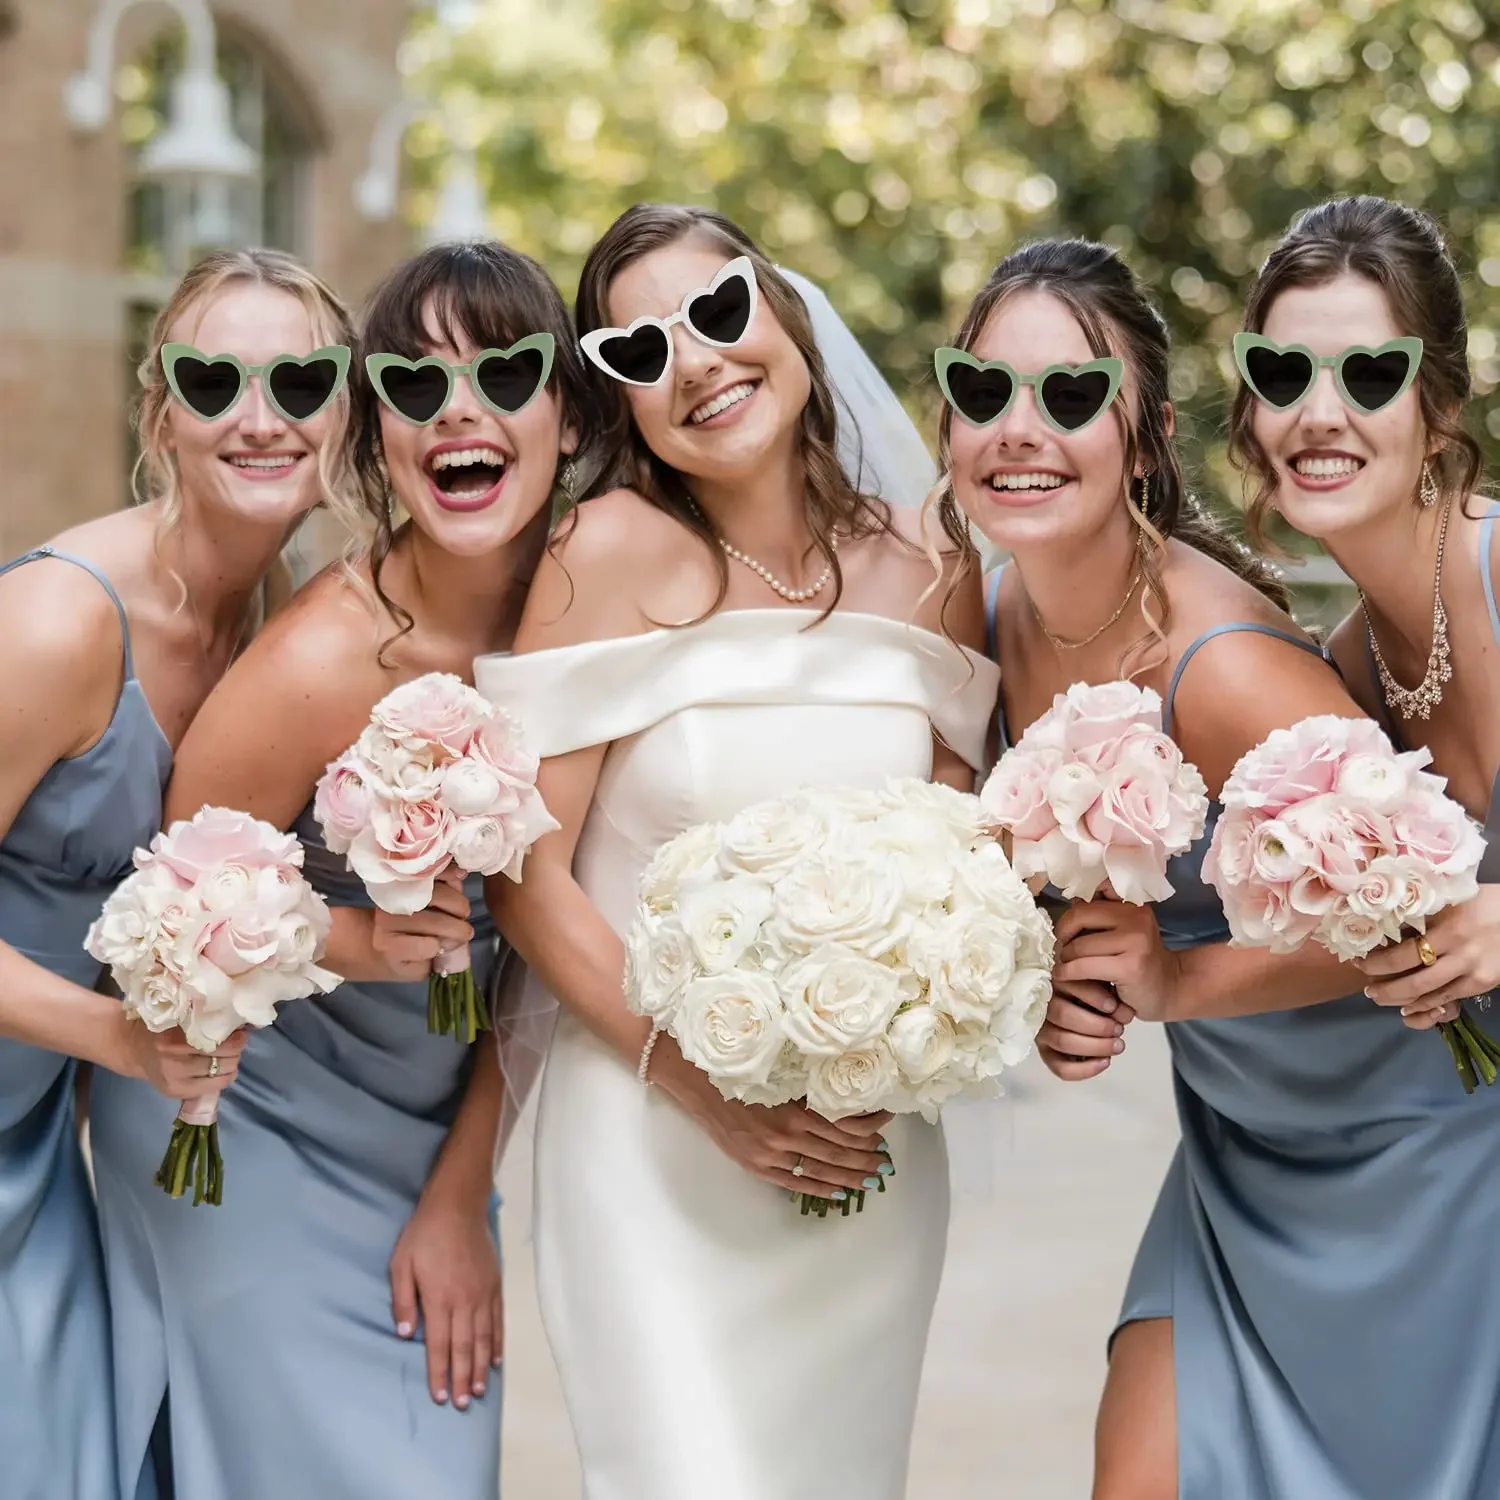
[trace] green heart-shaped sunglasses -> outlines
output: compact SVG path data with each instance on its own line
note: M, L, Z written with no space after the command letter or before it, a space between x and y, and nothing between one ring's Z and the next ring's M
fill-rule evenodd
M1262 403L1277 410L1287 410L1307 399L1322 368L1332 368L1337 391L1347 405L1367 415L1383 409L1404 394L1416 377L1423 354L1422 339L1411 337L1393 339L1377 346L1352 346L1333 356L1320 356L1302 345L1279 345L1259 334L1243 332L1233 337L1234 362L1247 387Z
M413 425L427 425L436 420L452 399L457 377L466 375L477 398L496 413L512 416L524 409L544 387L552 369L556 343L550 332L528 335L506 349L484 349L466 364L452 364L432 354L413 361L391 353L369 354L365 361L366 372L378 397L395 414Z
M268 405L293 424L308 421L322 411L344 387L350 366L350 349L345 345L326 346L303 356L281 354L260 365L248 365L230 353L205 354L189 344L173 342L162 345L160 360L168 387L180 404L200 420L209 421L225 416L240 401L251 377L258 377Z
M1123 377L1123 361L1115 357L1100 358L1080 365L1055 364L1035 374L1021 374L1003 361L981 361L961 349L947 347L937 350L934 358L937 380L947 402L959 416L976 428L990 425L1010 410L1022 385L1032 387L1040 414L1053 428L1064 433L1076 433L1094 421L1114 401Z

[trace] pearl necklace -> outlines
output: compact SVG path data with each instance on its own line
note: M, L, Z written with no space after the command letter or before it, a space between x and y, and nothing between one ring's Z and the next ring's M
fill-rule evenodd
M828 583L832 575L832 562L827 563L815 582L805 589L794 590L777 578L762 563L739 550L722 537L718 537L719 544L726 555L749 569L763 579L773 591L789 603L802 603L816 597ZM832 552L837 550L837 536L830 533L829 542ZM707 525L707 519L700 508L695 506L698 516Z
M1425 675L1416 688L1408 690L1396 682L1385 661L1374 633L1369 607L1361 589L1359 597L1364 611L1367 636L1388 707L1401 718L1413 718L1425 721L1442 700L1444 686L1452 677L1446 612L1440 592L1445 543L1452 500L1444 510L1439 532L1434 580L1432 639Z

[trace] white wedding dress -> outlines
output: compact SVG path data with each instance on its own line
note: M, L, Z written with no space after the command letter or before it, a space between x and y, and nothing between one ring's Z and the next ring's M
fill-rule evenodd
M575 1429L587 1500L902 1500L921 1365L946 1247L949 1178L941 1129L913 1116L894 1119L886 1132L896 1170L886 1193L869 1195L863 1214L802 1217L790 1195L747 1174L662 1092L650 1087L563 1007L545 1070L536 1135L536 1261L542 1311ZM972 765L981 764L998 689L998 668L932 633L882 617L840 611L812 628L816 611L772 608L718 613L700 625L524 655L481 658L475 676L482 693L520 715L543 757L609 744L575 856L576 879L622 938L633 920L639 875L657 847L687 828L803 786L880 786L886 777L930 775L933 729Z

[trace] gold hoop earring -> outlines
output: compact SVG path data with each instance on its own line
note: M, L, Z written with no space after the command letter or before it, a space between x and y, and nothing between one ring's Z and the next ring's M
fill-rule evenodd
M1421 507L1429 509L1435 505L1440 497L1438 488L1432 469L1430 461L1424 460L1418 497Z

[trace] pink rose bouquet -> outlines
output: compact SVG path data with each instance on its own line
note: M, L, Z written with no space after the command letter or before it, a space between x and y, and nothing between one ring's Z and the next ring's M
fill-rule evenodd
M332 990L341 978L317 966L331 923L325 903L302 876L303 848L296 838L246 814L207 806L189 821L176 823L133 856L136 869L110 897L85 939L85 950L110 969L128 1012L156 1033L180 1027L190 1047L210 1054L242 1026L267 1027L282 1002ZM192 1181L195 1203L221 1203L223 1170L217 1130L218 1096L184 1100L155 1182L178 1198Z
M1139 904L1160 901L1174 892L1166 874L1168 857L1186 852L1204 831L1208 805L1203 778L1162 729L1161 700L1154 691L1122 680L1095 685L1079 682L1055 697L1052 707L1002 757L979 795L991 822L1011 833L1013 869L1024 879L1043 877L1069 899L1092 899L1106 880L1119 900Z
M1203 868L1203 878L1219 892L1234 943L1287 954L1311 939L1345 961L1424 929L1429 915L1474 897L1485 839L1461 806L1444 794L1445 780L1421 769L1432 760L1427 748L1398 753L1378 725L1370 720L1317 715L1274 733L1239 760L1220 794L1223 807ZM1500 1049L1461 1009L1458 1020L1440 1026L1467 1092L1496 1080Z
M431 904L435 880L452 866L466 872L520 879L524 855L539 837L558 828L535 786L539 760L528 748L519 722L451 674L432 673L399 686L377 704L358 742L328 767L317 788L314 811L329 851L344 855L380 910L412 915ZM467 948L438 960L429 983L428 1030L469 1041L491 1025L484 1000L474 984Z

